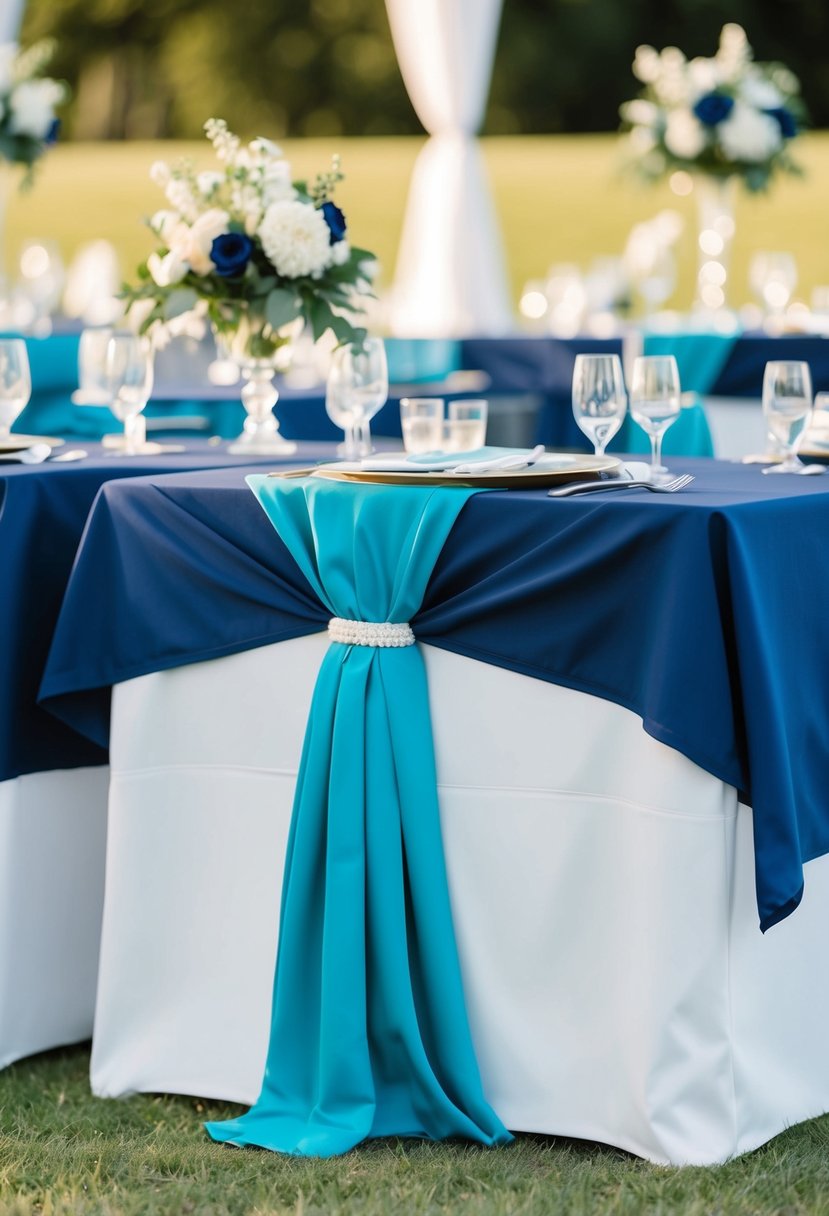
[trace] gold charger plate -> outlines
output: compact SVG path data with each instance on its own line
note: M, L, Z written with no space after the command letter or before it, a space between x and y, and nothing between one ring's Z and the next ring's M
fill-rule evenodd
M598 479L604 475L618 473L622 466L622 461L614 457L583 456L549 452L544 458L544 467L531 466L522 470L502 471L464 475L456 475L445 472L412 472L352 469L323 466L313 470L313 475L332 480L401 486L422 485L501 489L518 488L523 489L546 488L572 481ZM552 458L556 458L556 466L552 467Z
M65 439L55 437L38 435L30 435L11 433L7 439L0 440L0 452L16 452L30 447L36 444L46 444L53 448L65 444Z

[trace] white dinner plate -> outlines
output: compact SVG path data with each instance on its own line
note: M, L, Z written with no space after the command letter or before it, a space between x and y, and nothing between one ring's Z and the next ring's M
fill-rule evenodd
M481 488L544 488L575 480L588 480L602 476L619 474L623 462L614 456L592 456L564 453L546 453L540 465L517 470L495 470L473 474L456 475L442 471L405 472L362 469L358 466L345 464L321 466L313 470L313 475L329 479L372 484L454 486Z
M37 444L45 444L51 447L58 447L65 443L64 439L50 436L21 434L12 432L7 439L0 439L0 452L13 452L22 450Z

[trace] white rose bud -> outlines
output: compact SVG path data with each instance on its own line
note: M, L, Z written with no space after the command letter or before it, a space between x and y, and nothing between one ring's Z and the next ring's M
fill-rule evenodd
M214 208L205 212L195 221L190 230L189 236L188 259L191 267L197 274L204 275L210 273L214 265L210 257L213 242L216 237L227 232L231 216L225 211Z
M157 160L150 167L149 175L152 182L162 188L166 187L171 178L171 170L165 161Z

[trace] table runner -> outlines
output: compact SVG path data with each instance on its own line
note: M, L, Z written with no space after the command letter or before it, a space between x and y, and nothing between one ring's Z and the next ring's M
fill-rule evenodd
M298 1155L329 1156L348 1151L365 1138L387 1135L469 1138L493 1145L511 1138L484 1100L465 1010L444 865L425 667L417 645L346 644L333 639L317 678L300 764L284 875L270 1043L262 1092L254 1108L239 1118L206 1126L213 1139ZM443 543L471 491L339 485L317 481L283 482L258 475L247 480L326 611L346 621L406 623L414 616Z
M829 568L823 559L823 536L829 529L829 478L764 477L757 467L687 460L675 466L696 473L694 486L679 496L657 496L638 491L555 500L527 491L476 495L467 502L440 555L413 627L424 642L615 701L639 714L647 732L736 788L754 807L758 908L764 930L795 909L803 891L803 862L829 851L829 812L825 790L829 759ZM61 615L40 694L57 714L103 746L107 741L110 684L139 675L322 630L329 615L234 471L105 486L90 519Z

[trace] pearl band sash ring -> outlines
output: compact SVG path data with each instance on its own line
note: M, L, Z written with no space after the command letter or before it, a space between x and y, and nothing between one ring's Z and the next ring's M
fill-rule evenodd
M346 644L376 647L403 647L413 645L416 640L410 625L406 623L376 622L365 622L334 617L329 621L328 630L331 641Z

